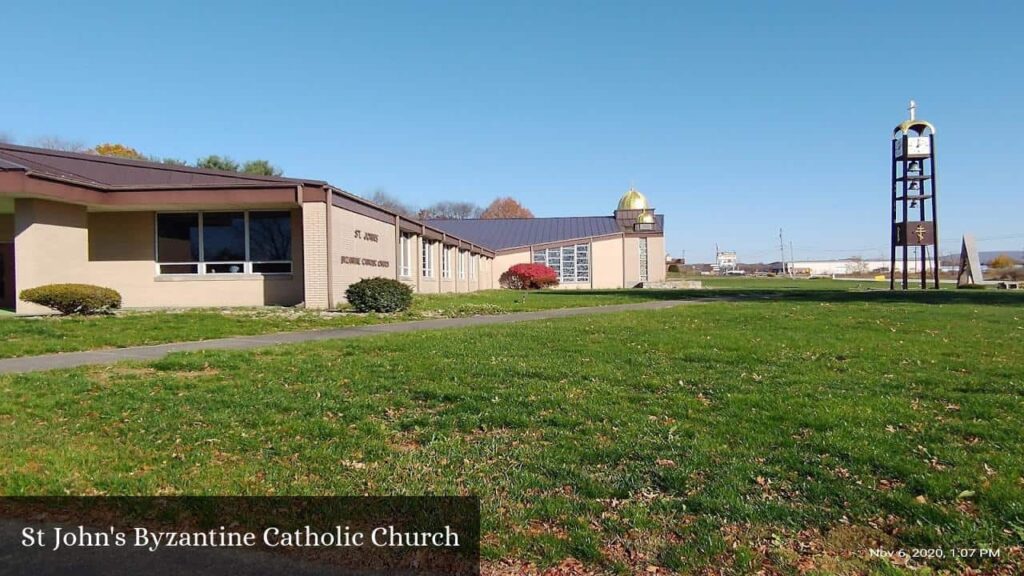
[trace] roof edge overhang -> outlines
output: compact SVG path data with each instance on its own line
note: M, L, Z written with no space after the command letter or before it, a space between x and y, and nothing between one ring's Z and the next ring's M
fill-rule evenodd
M101 207L132 207L188 205L219 205L236 203L242 205L267 204L298 204L301 184L288 185L278 184L267 186L252 185L232 186L168 187L103 188L49 175L42 175L29 171L25 172L3 171L0 175L0 196L34 198L81 205Z

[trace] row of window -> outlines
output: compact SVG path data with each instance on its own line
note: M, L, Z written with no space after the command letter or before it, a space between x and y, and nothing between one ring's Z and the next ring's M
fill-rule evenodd
M451 260L453 252L456 252L456 266L459 279L467 279L467 270L470 281L476 279L479 262L479 255L473 255L466 251L461 251L445 247L440 250L441 258L441 278L446 279L452 278L452 271ZM412 277L412 261L413 247L415 243L412 235L402 234L400 238L400 250L399 275L405 278ZM426 278L434 278L436 248L442 244L436 241L422 240L421 245L421 275Z
M643 282L648 282L649 278L648 267L648 239L642 236L639 240L639 253L640 281Z
M156 217L156 258L159 274L286 274L292 272L292 242L291 214L286 211L237 211L224 212L159 213Z
M590 282L590 244L577 244L545 249L538 249L533 252L533 262L547 265L556 271L560 283Z

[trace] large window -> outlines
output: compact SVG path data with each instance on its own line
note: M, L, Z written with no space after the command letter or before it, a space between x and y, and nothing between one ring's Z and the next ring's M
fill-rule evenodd
M648 239L642 236L639 240L639 280L646 283L649 279L648 264Z
M423 239L422 244L422 265L421 272L423 277L429 278L433 278L434 274L434 243Z
M442 254L441 259L441 270L442 278L446 279L450 279L452 275L451 268L451 257L452 249L442 245L441 250Z
M466 279L466 252L460 250L457 255L458 279Z
M471 255L469 258L469 280L475 280L477 271L478 263L478 255Z
M157 265L159 274L201 274L292 273L291 244L291 217L288 211L241 212L157 213Z
M252 262L252 271L256 273L284 273L291 272L292 235L290 214L286 212L249 212L248 216L249 228L249 258Z
M412 239L410 235L406 234L402 234L400 237L399 247L400 257L399 273L401 277L406 278L411 277L411 249Z
M533 262L547 265L556 271L560 283L590 282L590 273L589 244L577 244L566 246L535 250L533 254Z

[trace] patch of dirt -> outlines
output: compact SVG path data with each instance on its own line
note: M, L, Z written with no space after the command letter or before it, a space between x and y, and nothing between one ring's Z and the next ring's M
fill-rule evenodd
M100 383L108 383L112 380L117 380L135 377L151 376L157 372L154 368L135 368L131 367L109 366L95 369L90 375L93 380Z

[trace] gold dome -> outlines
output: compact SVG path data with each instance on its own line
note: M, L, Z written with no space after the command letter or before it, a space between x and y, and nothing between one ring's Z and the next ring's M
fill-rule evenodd
M636 219L636 223L647 224L655 224L655 216L646 210L640 213Z
M640 192L631 187L621 198L618 204L618 210L647 210L649 207L647 200Z

